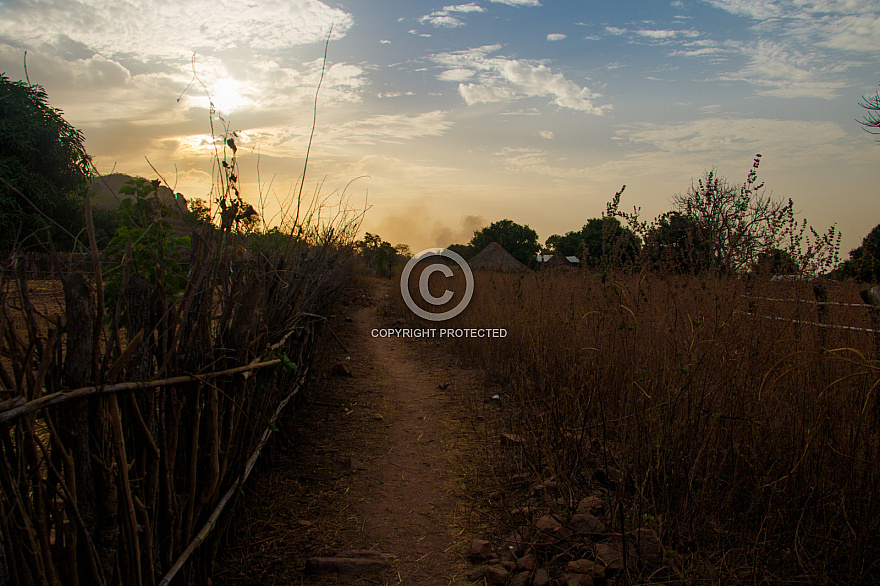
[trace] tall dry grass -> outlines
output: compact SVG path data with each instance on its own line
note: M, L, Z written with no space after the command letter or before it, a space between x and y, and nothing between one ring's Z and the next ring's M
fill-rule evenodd
M684 578L702 560L709 560L725 579L750 582L873 583L880 579L880 401L880 362L871 359L872 335L862 332L791 323L785 320L818 321L811 283L754 282L748 293L761 299L746 299L746 282L735 278L621 274L606 278L584 271L520 275L477 274L475 296L465 312L450 322L421 324L427 327L504 327L510 333L504 340L460 339L450 343L506 390L502 397L510 429L523 437L531 468L562 481L574 497L587 493L597 461L623 470L627 483L616 491L618 506L611 532L625 532L644 525L656 529L665 547L667 560ZM861 327L870 325L863 308L832 306L826 310L825 322ZM856 286L829 284L830 300L860 303ZM749 316L750 312L784 320ZM799 299L799 304L771 299Z

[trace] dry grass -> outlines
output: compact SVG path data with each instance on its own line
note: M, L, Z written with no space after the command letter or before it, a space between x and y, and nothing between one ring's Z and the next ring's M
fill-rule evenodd
M801 299L800 303L760 300L750 307L744 281L728 278L620 274L607 279L581 271L523 275L480 274L472 303L462 315L440 326L503 327L510 333L505 340L457 340L456 347L504 388L509 428L527 439L525 450L531 467L562 480L574 496L587 490L586 459L595 458L624 470L628 483L618 495L627 501L611 530L622 533L643 525L656 529L666 549L668 564L686 578L696 565L708 559L725 579L754 582L875 583L880 577L880 471L880 401L880 363L870 358L874 346L870 334L748 316L747 312L812 322L818 321L811 283L758 281L751 295L772 299ZM826 322L869 328L865 308L830 306ZM831 301L860 303L855 285L828 284Z

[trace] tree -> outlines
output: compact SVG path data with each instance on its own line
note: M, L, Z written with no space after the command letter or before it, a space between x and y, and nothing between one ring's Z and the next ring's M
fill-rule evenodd
M744 183L737 185L731 183L714 169L706 173L684 193L676 194L672 200L674 209L651 222L640 220L638 207L631 213L618 211L620 197L626 186L619 191L608 205L606 216L624 218L633 232L650 243L643 251L649 256L673 242L672 260L688 261L687 270L709 269L729 273L735 273L752 268L762 253L776 249L784 251L799 270L809 274L825 273L837 264L841 237L834 224L822 235L815 231L805 220L796 221L793 200L775 200L758 181L757 172L762 157L758 153Z
M388 242L383 240L379 235L375 235L367 232L362 240L356 243L358 249L363 263L369 268L374 271L377 276L384 278L390 278L393 273L394 265L403 258L398 255L398 250Z
M537 233L528 226L515 223L510 220L506 219L492 223L487 227L475 232L469 244L470 248L478 253L491 243L496 242L516 259L526 265L531 263L540 249Z
M476 252L470 245L462 244L451 244L445 248L460 255L465 261L469 261L475 254Z
M69 234L76 234L83 226L82 208L90 174L90 161L83 144L84 136L64 120L61 111L49 106L47 96L42 87L21 81L13 81L0 73L0 197L0 249L9 250L17 241L32 245L41 239L38 233L50 233L56 243L68 248L74 244Z
M622 266L633 262L639 249L639 239L632 231L622 226L616 217L590 218L580 231L571 231L562 236L553 235L547 239L546 246L555 254L581 258L581 266L595 267L602 266Z
M840 279L851 278L867 283L875 283L880 282L880 223L865 236L860 246L850 252L850 258L835 270L834 276Z
M710 248L705 236L693 220L687 216L678 212L672 211L660 216L647 233L643 252L646 260L653 266L679 273L697 273L711 265Z
M760 253L754 266L753 271L758 274L765 275L788 275L801 273L800 268L797 263L787 251L776 248L772 248Z
M862 100L859 104L862 108L866 109L868 112L859 123L863 125L865 130L871 134L880 135L880 91L873 96L869 97L862 96Z
M793 199L777 200L767 193L763 183L758 183L757 172L762 156L757 154L745 181L739 185L732 184L713 170L705 172L703 177L683 194L677 194L672 198L675 211L688 217L703 236L708 247L709 267L715 270L734 273L755 265L760 253L777 248L785 251L802 271L823 272L836 265L840 238L834 225L824 234L820 235L808 225L805 218L800 224L795 218Z

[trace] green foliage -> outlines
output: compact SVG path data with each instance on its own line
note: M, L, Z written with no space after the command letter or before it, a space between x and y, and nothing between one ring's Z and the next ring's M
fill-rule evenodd
M9 250L17 240L31 246L42 239L37 233L48 231L58 246L69 248L74 244L65 231L76 235L83 226L83 196L87 191L90 172L89 159L83 144L84 138L80 132L65 121L60 111L49 106L47 96L42 87L21 81L13 81L0 73L0 154L0 249ZM35 210L35 206L64 229L58 227Z
M833 273L834 278L843 279L852 278L865 283L875 283L880 282L880 224L878 224L864 238L861 245L850 252L850 258L839 266Z
M119 227L104 251L106 255L118 257L118 262L106 273L105 298L111 308L121 294L125 274L139 274L163 288L167 297L182 293L186 283L181 266L182 255L177 248L191 246L189 236L178 237L174 235L171 223L166 218L170 216L170 210L159 198L157 192L159 180L149 182L143 178L129 180L118 192L131 197L123 199L119 209Z
M465 261L469 261L477 252L470 245L462 244L451 244L445 248L460 255Z
M525 265L530 264L540 250L537 233L527 225L521 225L507 219L493 223L489 226L476 232L469 244L470 248L478 253L491 243L496 242L515 258Z
M682 274L694 274L708 268L710 246L705 236L691 218L674 210L659 217L646 236L644 255L651 266Z
M383 240L379 235L375 235L367 232L362 240L356 243L356 245L363 263L377 275L382 278L390 278L393 274L394 265L403 259L389 242Z
M200 198L192 198L187 201L187 206L188 208L184 214L184 219L190 224L203 225L212 223L212 216L210 207L206 201Z
M566 256L575 256L582 260L581 266L595 268L601 266L625 266L635 261L640 245L639 238L630 230L623 227L617 218L607 217L590 219L578 232L568 232L564 236L556 235L549 237L546 244L554 253Z
M821 235L809 225L806 219L797 221L792 199L777 200L767 193L763 183L758 181L757 172L762 159L758 153L743 184L733 184L713 170L707 172L685 192L677 194L672 199L674 209L650 223L640 220L638 207L631 213L617 211L622 189L608 205L608 215L625 219L632 230L648 242L644 252L650 261L652 254L659 256L665 246L668 252L671 238L672 244L671 261L679 263L685 272L709 269L720 272L735 273L754 268L761 256L776 250L783 251L798 270L810 274L825 273L837 264L841 236L834 225Z
M768 275L786 275L799 274L801 271L797 263L787 251L776 248L771 248L759 254L753 269L757 274Z
M92 208L92 214L93 224L95 231L96 242L100 250L104 249L109 243L115 235L120 225L119 212L116 210L110 210L98 208Z

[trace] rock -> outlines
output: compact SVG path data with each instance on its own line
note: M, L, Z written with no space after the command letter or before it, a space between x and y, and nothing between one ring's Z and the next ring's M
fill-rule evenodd
M592 578L605 578L605 568L602 564L592 560L582 559L567 563L566 572L572 574L582 574L590 576Z
M584 574L566 573L563 577L563 583L567 586L593 586L593 579L589 576Z
M600 510L604 511L606 505L605 501L601 496L593 495L584 498L577 504L577 513L594 513Z
M524 443L523 439L519 436L515 434L508 433L502 432L500 435L500 439L501 445L506 446L513 447L522 446Z
M536 556L530 552L517 560L517 569L524 570L530 572L534 570L537 564Z
M522 572L514 575L510 582L510 586L529 586L530 582L531 574L528 572Z
M558 482L554 479L550 479L532 487L533 492L537 495L541 494L544 495L554 495L558 494L559 490L559 486Z
M589 513L576 513L570 518L569 525L578 535L595 535L605 533L605 526L603 522Z
M512 532L505 541L505 544L516 557L522 556L528 544L528 539L530 532L528 527L523 526Z
M490 584L499 585L503 585L507 583L510 573L505 567L499 564L489 565L485 574L486 581Z
M633 532L633 540L635 549L641 561L649 566L656 566L660 564L663 556L663 549L659 539L653 530L646 528L640 528Z
M480 563L490 558L494 552L491 543L488 541L480 539L474 539L472 542L470 547L469 558L473 563Z
M472 582L482 580L485 576L489 566L488 564L484 564L474 568L466 574L466 579Z
M605 566L606 571L610 571L615 572L623 569L623 555L620 549L614 545L609 543L598 543L594 545L594 550L597 560Z
M544 515L536 521L537 537L537 541L544 543L548 543L566 538L571 535L571 531L565 527L560 521L551 515Z
M357 551L353 552L339 552L346 554L333 557L315 557L307 559L305 573L316 575L329 575L333 574L351 576L357 576L374 572L378 572L390 566L390 561L388 557L378 552L368 551Z
M331 372L331 376L340 376L349 377L353 376L351 367L347 364L342 362L338 362L332 367Z
M621 486L624 484L625 478L624 473L620 470L611 466L603 466L596 470L594 477L596 481L606 485L610 488L616 488Z
M533 577L532 586L549 586L551 582L548 572L542 568L535 571Z

